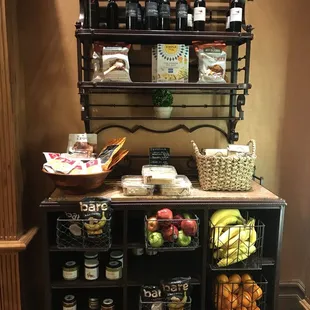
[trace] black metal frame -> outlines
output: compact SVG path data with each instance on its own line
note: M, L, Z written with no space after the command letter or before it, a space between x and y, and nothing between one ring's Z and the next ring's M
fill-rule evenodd
M78 69L78 85L82 110L81 117L84 122L86 132L91 132L91 120L109 121L148 120L159 120L153 117L139 117L117 116L113 117L103 116L92 116L91 109L95 106L107 107L112 105L116 108L133 107L129 104L115 105L111 103L93 105L90 101L90 94L115 93L146 93L158 88L170 89L175 93L199 93L225 95L230 97L228 105L201 105L205 108L228 108L227 114L220 117L198 117L192 116L174 117L169 120L178 121L194 120L207 121L219 120L227 122L227 130L224 135L229 143L233 143L239 139L239 134L236 130L237 123L245 117L241 106L245 105L245 97L251 87L249 81L251 41L253 37L252 26L243 24L244 33L210 31L200 32L161 31L129 30L89 29L87 19L88 13L87 0L80 0L80 18L76 25ZM217 41L222 41L231 46L232 54L228 60L231 64L230 70L231 76L230 83L225 84L169 83L136 82L128 83L91 83L91 47L93 42L98 40L108 42L123 42L147 45L159 43L177 43L190 44L194 41L212 42ZM122 124L121 126L115 124L114 126L133 133L137 128L146 130L150 132L165 133L179 130L183 124L161 131L155 131L151 128L147 128L138 124L132 129ZM209 11L209 22L223 23L225 21L216 18L214 12ZM223 131L220 127L213 125L208 125L204 122L201 126L196 126L195 130L207 127L215 129L221 132ZM239 47L245 43L245 56L239 57ZM239 71L244 71L244 78L243 83L238 83L238 75ZM102 127L101 131L111 128L111 126ZM225 8L214 9L223 13ZM239 63L244 60L244 66L239 67ZM184 108L195 108L190 106L178 106ZM138 106L143 109L148 106Z

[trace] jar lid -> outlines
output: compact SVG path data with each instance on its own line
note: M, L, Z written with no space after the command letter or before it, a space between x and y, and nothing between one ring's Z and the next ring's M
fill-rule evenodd
M102 304L106 306L110 306L113 305L114 302L113 299L104 299Z
M65 263L65 267L68 268L76 267L76 265L77 265L75 261L68 261Z
M64 297L64 301L67 302L71 302L75 301L75 296L73 295L67 295Z
M107 265L107 267L114 269L119 268L123 265L122 264L120 261L110 261Z
M123 258L123 252L121 251L113 251L110 253L110 257L113 258L118 259Z
M99 264L99 260L97 259L88 259L90 260L85 260L85 266L88 267L97 267Z
M98 253L96 252L85 252L84 254L84 258L90 259L94 259L98 257Z

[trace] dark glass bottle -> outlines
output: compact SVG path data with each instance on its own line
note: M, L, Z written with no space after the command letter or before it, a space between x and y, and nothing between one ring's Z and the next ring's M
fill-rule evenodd
M230 28L230 10L228 10L226 14L226 30L227 32L231 31Z
M230 30L234 32L241 32L242 21L243 13L243 5L241 1L242 0L232 0L230 6Z
M126 28L129 29L133 30L137 29L138 20L137 15L137 9L138 5L137 0L126 0Z
M137 29L143 29L142 11L142 7L140 3L139 2L138 0L137 13Z
M148 30L154 30L158 29L158 4L157 0L146 0L145 3L145 29Z
M97 0L89 0L89 27L95 29L99 28L99 21L100 17L99 6L99 1Z
M193 8L192 10L190 0L187 0L188 9L187 16L187 29L188 31L192 31L193 29Z
M206 14L206 5L205 0L195 0L194 5L194 30L197 31L203 31L205 30Z
M186 31L187 29L187 14L188 8L187 1L185 0L178 0L176 4L176 30L180 31Z
M107 6L107 28L110 29L118 29L118 6L115 0L109 0L109 2Z
M158 29L163 30L170 30L170 1L168 0L161 0L159 4L159 24Z

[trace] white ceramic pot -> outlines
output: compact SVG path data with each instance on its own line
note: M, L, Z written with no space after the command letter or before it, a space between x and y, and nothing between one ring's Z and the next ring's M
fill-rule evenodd
M167 118L167 119L170 118L173 108L173 107L169 106L171 107L154 107L155 115L156 118L164 119Z

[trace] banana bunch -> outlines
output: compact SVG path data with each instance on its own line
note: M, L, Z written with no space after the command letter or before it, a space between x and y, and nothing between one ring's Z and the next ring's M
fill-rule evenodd
M210 223L210 248L214 249L213 258L218 260L217 265L220 267L225 267L244 260L256 251L255 245L257 238L257 234L255 228L255 219L250 218L247 222L242 216L238 209L222 209L217 211L211 216Z

